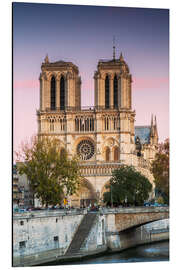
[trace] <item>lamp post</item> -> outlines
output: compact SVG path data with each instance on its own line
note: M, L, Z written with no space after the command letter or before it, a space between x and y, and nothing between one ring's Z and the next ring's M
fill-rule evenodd
M113 198L112 189L112 185L110 184L111 197L111 208L113 208Z

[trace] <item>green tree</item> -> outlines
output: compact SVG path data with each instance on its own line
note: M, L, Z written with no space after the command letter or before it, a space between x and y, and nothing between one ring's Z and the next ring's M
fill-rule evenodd
M159 150L157 154L156 155L155 159L152 163L151 170L153 174L155 180L155 184L157 192L157 193L163 197L165 203L169 204L169 139L166 139L165 142L159 145Z
M148 199L149 195L149 194L152 190L152 185L146 177L139 172L135 170L135 168L131 166L122 166L122 167L114 171L113 172L110 181L109 185L107 185L108 191L104 193L104 202L107 204L111 204L112 200L114 205L126 204L137 205L142 205L144 201Z
M26 143L22 144L21 150L17 153L17 160L21 160L24 162L20 162L18 166L18 170L20 174L26 174L26 175L30 182L30 186L35 194L46 206L59 204L63 197L74 194L78 188L80 181L80 175L78 163L78 159L75 157L69 159L66 151L59 151L60 147L58 139L55 139L32 137L31 143Z

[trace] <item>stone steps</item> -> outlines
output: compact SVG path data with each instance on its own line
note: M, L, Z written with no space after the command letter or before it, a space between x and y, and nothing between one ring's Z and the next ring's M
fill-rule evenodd
M78 254L83 243L87 237L95 220L97 216L97 213L87 213L83 218L83 219L77 230L71 243L65 255L67 255Z

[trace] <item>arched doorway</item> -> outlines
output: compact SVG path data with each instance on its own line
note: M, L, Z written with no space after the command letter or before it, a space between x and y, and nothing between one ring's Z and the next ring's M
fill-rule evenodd
M94 204L96 201L96 193L92 185L88 180L84 178L84 179L81 180L80 186L76 193L77 194L72 195L71 198L71 205L76 207L80 207L82 208L87 207Z

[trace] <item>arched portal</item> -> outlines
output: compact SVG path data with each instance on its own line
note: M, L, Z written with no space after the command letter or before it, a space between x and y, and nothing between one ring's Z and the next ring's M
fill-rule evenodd
M75 194L71 196L71 205L77 207L87 207L94 204L96 201L96 193L92 185L87 179L83 178L81 181L79 188Z

